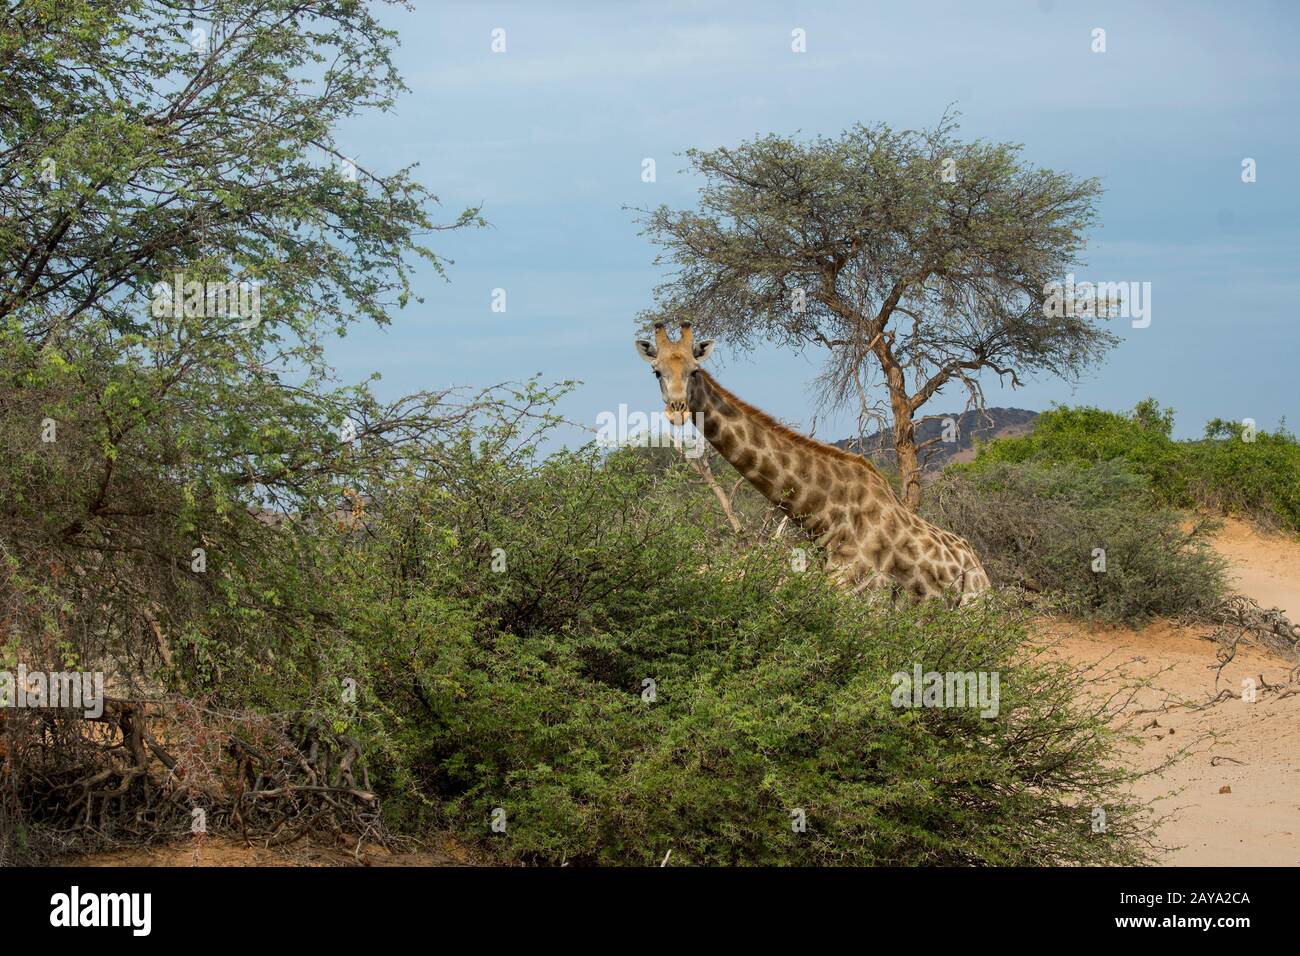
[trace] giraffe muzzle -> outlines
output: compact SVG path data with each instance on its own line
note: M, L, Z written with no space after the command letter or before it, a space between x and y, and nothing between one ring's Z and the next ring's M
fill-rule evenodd
M682 401L680 402L670 402L666 404L665 416L670 423L675 426L681 426L685 424L689 417L689 410L686 402Z

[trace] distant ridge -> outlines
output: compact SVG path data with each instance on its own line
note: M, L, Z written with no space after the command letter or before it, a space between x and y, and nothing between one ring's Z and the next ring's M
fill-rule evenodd
M946 419L954 419L957 424L957 439L949 442L939 441L920 452L924 470L938 470L951 463L970 461L974 456L974 440L989 441L995 438L1023 435L1033 430L1039 413L1025 409L996 407L983 412L969 411L958 415L942 414L928 418L916 425L916 440L918 445L943 434ZM864 439L845 439L832 443L837 447L862 455L875 461L893 464L894 460L893 440L891 432L887 430L873 433Z

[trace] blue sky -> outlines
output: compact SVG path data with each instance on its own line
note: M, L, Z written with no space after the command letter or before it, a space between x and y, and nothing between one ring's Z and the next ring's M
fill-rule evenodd
M657 386L632 349L635 319L665 275L626 207L693 206L699 182L683 170L682 150L730 145L768 132L834 135L857 121L913 128L932 125L951 102L961 111L963 137L1023 143L1026 161L1102 180L1105 192L1079 279L1152 282L1152 320L1148 329L1115 322L1121 345L1076 387L1043 378L1015 391L987 382L988 404L1043 409L1054 401L1125 410L1149 394L1178 410L1178 435L1195 436L1210 417L1254 418L1263 428L1300 421L1300 190L1295 102L1300 89L1300 6L1289 3L1070 3L1054 0L989 3L435 3L416 0L416 9L385 14L402 36L396 60L410 88L391 114L365 116L341 129L340 146L361 164L383 171L418 162L417 177L442 199L447 217L480 202L491 229L433 236L434 248L455 261L448 284L423 271L415 284L425 301L395 313L390 328L359 328L332 349L330 360L347 381L380 371L384 396L456 383L478 386L531 376L584 381L560 411L592 427L603 410L659 408ZM821 355L766 348L738 354L721 341L711 362L715 376L740 396L798 427L807 427L816 409L810 388ZM851 433L852 419L820 414L816 437L831 440ZM960 409L963 396L954 390L925 407L928 414ZM656 159L657 182L641 182L642 159ZM807 53L790 51L794 28L806 30ZM1241 162L1256 159L1257 182L1241 182ZM1092 53L1092 30L1106 29L1106 53ZM506 289L507 312L490 310L494 288ZM491 52L493 29L505 29L506 53Z

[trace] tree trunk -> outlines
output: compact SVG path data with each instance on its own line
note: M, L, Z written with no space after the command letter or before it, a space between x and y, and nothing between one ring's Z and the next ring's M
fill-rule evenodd
M881 341L876 345L876 353L884 368L894 422L893 433L895 455L902 485L900 499L909 510L916 512L920 504L920 473L913 421L911 399L906 390L906 380L902 369L890 354L887 342Z
M912 421L908 412L905 418L895 418L894 439L896 458L902 484L901 500L913 512L918 510L920 503L920 471Z

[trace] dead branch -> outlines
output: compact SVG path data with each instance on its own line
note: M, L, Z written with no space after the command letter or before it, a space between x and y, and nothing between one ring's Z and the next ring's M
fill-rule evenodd
M250 842L282 843L321 834L348 845L363 838L382 845L388 842L376 793L371 791L360 744L303 715L254 716L212 714L185 700L147 702L108 698L101 716L90 718L76 711L34 710L5 714L1 760L4 802L8 815L23 822L29 831L50 835L46 854L161 842L192 834L196 818L205 820L204 833L226 833Z

